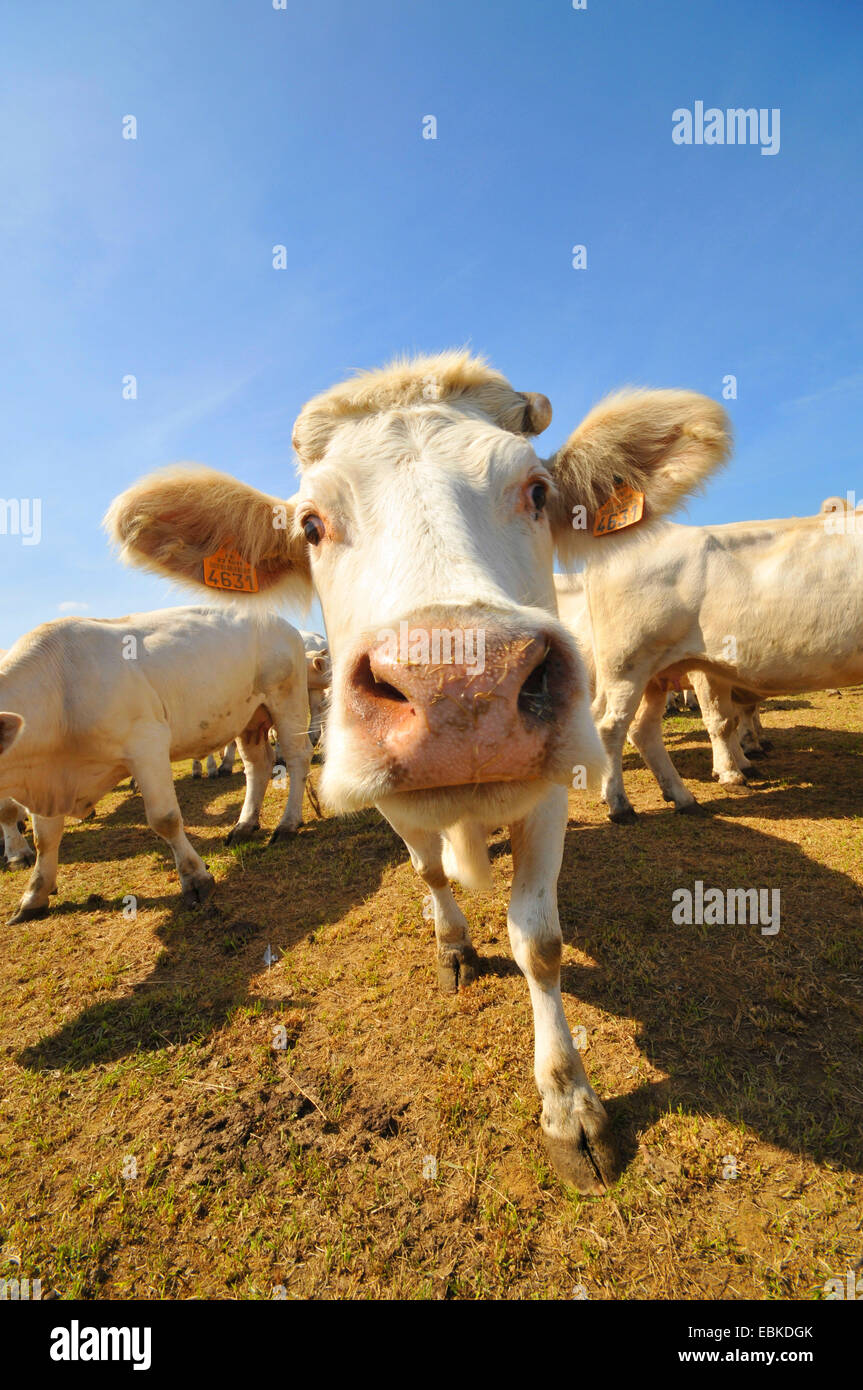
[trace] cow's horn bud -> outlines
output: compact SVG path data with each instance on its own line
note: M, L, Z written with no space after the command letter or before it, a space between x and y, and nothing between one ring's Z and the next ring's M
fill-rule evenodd
M552 418L552 409L551 404L547 397L540 393L525 392L523 396L526 403L523 425L523 433L531 435L539 434L547 428Z

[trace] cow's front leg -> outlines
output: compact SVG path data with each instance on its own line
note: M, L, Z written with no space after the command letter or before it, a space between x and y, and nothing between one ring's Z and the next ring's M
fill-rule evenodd
M666 699L666 695L657 682L649 682L630 731L630 738L659 784L665 800L674 802L676 810L687 814L698 809L698 802L682 781L665 747L662 730L662 720Z
M174 786L167 742L159 751L152 747L130 758L131 769L139 787L148 823L153 831L168 844L172 851L180 880L183 900L189 907L204 902L215 888L215 880L186 837Z
M710 738L713 755L713 778L724 785L746 785L746 774L756 770L745 756L736 733L738 714L731 699L730 688L727 684L708 677L702 672L693 672L690 678L697 693L704 723Z
M24 894L16 912L9 920L10 924L44 916L48 909L50 894L56 891L56 880L59 845L63 833L65 816L44 817L33 815L34 838L36 846L36 861Z
M589 1083L565 1016L560 989L562 940L557 907L557 885L567 819L567 793L564 787L553 787L528 817L511 827L514 876L508 923L514 957L527 980L533 1009L535 1040L535 1078L542 1100L541 1126L549 1156L557 1174L586 1193L601 1193L616 1175L616 1159L607 1114Z
M607 769L603 776L602 795L608 807L610 821L622 824L635 822L636 813L625 791L623 780L622 758L628 730L638 707L644 685L625 682L615 682L597 694L592 710L597 729L607 756Z
M412 865L429 889L432 902L436 943L436 960L438 981L443 993L456 993L474 981L480 969L480 961L471 940L467 921L456 902L442 863L443 840L440 833L427 831L406 825L388 813L386 817L408 848Z
M246 783L244 800L238 820L225 839L225 845L239 844L254 838L260 828L260 814L270 777L271 757L270 746L263 725L248 728L237 738L237 744L244 767Z

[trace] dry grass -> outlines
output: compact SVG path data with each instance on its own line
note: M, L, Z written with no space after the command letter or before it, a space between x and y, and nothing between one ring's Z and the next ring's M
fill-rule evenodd
M497 837L494 893L462 896L487 973L462 997L438 995L422 889L399 842L374 812L341 822L311 820L289 846L222 848L241 799L240 780L195 783L180 766L177 785L190 836L204 851L219 886L213 902L197 913L182 910L170 858L144 825L140 799L123 789L103 801L97 819L66 831L58 896L47 920L1 929L0 1024L4 1061L0 1124L0 1276L38 1276L57 1297L269 1297L282 1285L287 1297L568 1298L580 1283L592 1298L817 1298L824 1280L860 1263L863 1072L861 785L863 697L859 691L779 703L764 719L776 741L761 788L739 792L714 785L701 721L682 715L667 726L675 762L708 810L702 818L675 817L633 754L626 781L642 818L635 828L610 826L600 802L575 792L560 897L565 936L563 990L570 1023L587 1028L586 1066L608 1102L629 1165L606 1198L583 1198L557 1183L541 1154L527 990L508 953L505 917L511 863L506 839ZM718 886L780 887L783 928L774 938L754 927L673 927L670 893L699 879ZM5 921L21 893L22 874L0 876L0 914ZM270 790L264 820L274 826L281 793ZM137 919L123 916L123 895L138 895ZM739 1177L722 1177L724 1156L736 1158ZM277 1026L285 1026L286 1050L271 1047ZM424 1177L425 1157L437 1160L437 1178Z

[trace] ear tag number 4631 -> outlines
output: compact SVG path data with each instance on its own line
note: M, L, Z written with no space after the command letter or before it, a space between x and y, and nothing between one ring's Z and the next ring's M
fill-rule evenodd
M217 589L234 592L258 593L259 588L256 569L248 562L228 543L203 560L203 578L206 585Z
M644 507L644 493L624 484L604 503L598 508L595 516L593 532L595 536L606 535L637 523L642 518Z

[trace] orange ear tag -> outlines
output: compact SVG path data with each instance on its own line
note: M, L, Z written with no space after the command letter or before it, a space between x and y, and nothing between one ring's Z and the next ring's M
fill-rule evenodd
M257 574L255 568L240 555L231 545L226 543L213 554L203 560L203 577L205 585L218 589L231 592L257 593L259 589Z
M620 486L617 492L598 508L595 517L593 532L595 536L607 535L634 524L641 520L643 514L645 497L643 493L625 484Z

